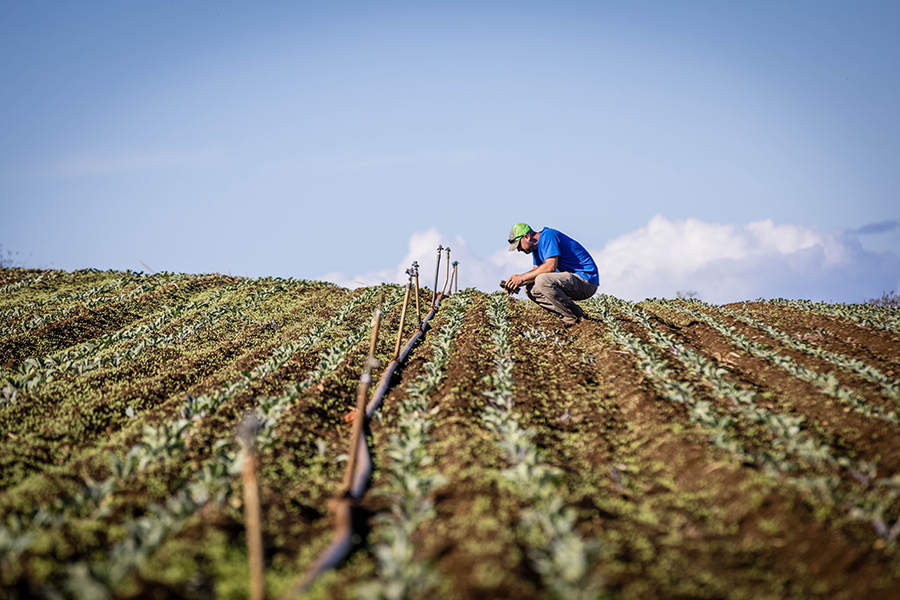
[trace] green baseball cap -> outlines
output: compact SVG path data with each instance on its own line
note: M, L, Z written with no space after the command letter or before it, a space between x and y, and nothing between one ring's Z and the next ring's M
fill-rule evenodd
M511 228L508 239L508 243L510 244L508 251L512 252L517 250L519 240L532 230L529 225L522 223L518 223Z

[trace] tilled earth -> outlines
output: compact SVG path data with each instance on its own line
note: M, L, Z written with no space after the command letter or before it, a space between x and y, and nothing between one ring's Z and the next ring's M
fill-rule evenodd
M396 286L351 291L318 282L90 271L46 272L13 269L0 271L0 388L0 581L3 597L236 598L249 594L241 477L226 457L238 452L234 431L246 412L275 405L258 459L268 597L278 597L294 588L332 539L335 522L329 501L340 494L350 433L344 417L353 406L368 348L372 317L381 296L387 304L375 352L383 366L393 355L404 291ZM900 334L889 325L880 328L782 303L752 302L727 305L731 313L701 303L650 301L628 306L603 297L584 303L589 318L569 329L533 304L513 298L504 301L513 365L512 411L538 450L540 464L558 474L553 492L574 516L572 534L588 543L581 581L594 598L896 598L900 583L900 400L891 389L900 379ZM504 475L511 461L484 419L497 358L487 294L467 289L469 301L439 382L429 395L431 428L422 439L426 473L443 477L426 499L432 509L412 530L407 564L431 574L428 586L407 593L411 598L553 598L555 589L535 557L549 541L524 526L534 508ZM384 521L397 506L388 442L408 434L397 412L435 354L432 341L443 326L449 298L443 302L423 337L394 375L378 415L366 431L376 469L357 513L359 530L349 557L305 592L309 598L373 597L371 583L386 580L390 565L382 555ZM709 360L709 372L755 395L751 413L713 392L713 384L681 360L690 349ZM700 311L766 348L772 356L758 357L684 309ZM661 370L720 421L720 429L703 424L693 403L673 401L659 379ZM806 344L810 351L797 350L733 316L748 316ZM837 377L829 389L790 374L786 364ZM652 359L641 358L612 334L612 328L652 348ZM146 332L87 349L84 344L151 323ZM137 444L146 459L129 470L120 465ZM76 349L93 367L64 364ZM408 309L404 340L413 333L416 311ZM193 413L191 402L200 397L218 399ZM857 370L835 364L834 356L857 360ZM868 366L886 379L887 385L859 372ZM659 345L650 332L669 335L676 343ZM851 390L856 405L839 396L838 388ZM422 289L419 302L427 306L432 293ZM197 481L216 482L198 493Z

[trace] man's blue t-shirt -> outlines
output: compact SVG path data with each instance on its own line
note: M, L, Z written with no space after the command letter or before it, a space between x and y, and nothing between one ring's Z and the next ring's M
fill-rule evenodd
M557 230L546 227L541 230L537 246L533 253L534 266L540 266L547 258L558 257L557 272L572 272L588 282L596 285L600 283L598 269L592 257L580 243Z

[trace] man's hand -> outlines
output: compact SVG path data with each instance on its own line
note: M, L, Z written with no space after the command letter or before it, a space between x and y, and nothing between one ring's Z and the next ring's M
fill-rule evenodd
M535 281L538 275L545 273L551 273L556 272L558 265L558 256L548 258L541 264L535 267L527 273L511 275L507 280L501 282L501 287L512 293L518 293L519 289L529 283Z
M506 291L510 294L516 294L521 290L517 287L510 287L508 280L502 280L500 283L500 287Z
M506 280L501 282L501 286L508 292L512 294L517 294L526 281L526 276L517 274L511 276Z
M523 275L516 274L511 276L506 280L507 288L508 290L513 291L513 289L516 294L525 283L526 279Z

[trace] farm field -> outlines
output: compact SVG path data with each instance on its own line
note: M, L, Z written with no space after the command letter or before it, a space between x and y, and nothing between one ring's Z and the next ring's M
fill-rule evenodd
M696 301L651 299L635 304L600 294L582 305L590 318L570 329L530 302L466 288L443 299L425 332L399 367L366 436L375 467L368 491L353 514L358 534L350 557L302 592L306 598L897 598L900 587L900 312L897 308L771 300L715 306ZM351 431L344 417L356 404L357 387L368 353L375 309L383 303L374 382L393 356L406 286L390 285L349 290L322 282L187 274L5 269L0 271L0 584L4 598L247 598L249 587L238 424L249 410L261 421L256 436L267 598L287 597L334 538L335 516L328 506L341 491ZM415 310L407 310L403 340L415 331ZM433 293L423 287L418 301L429 307Z

